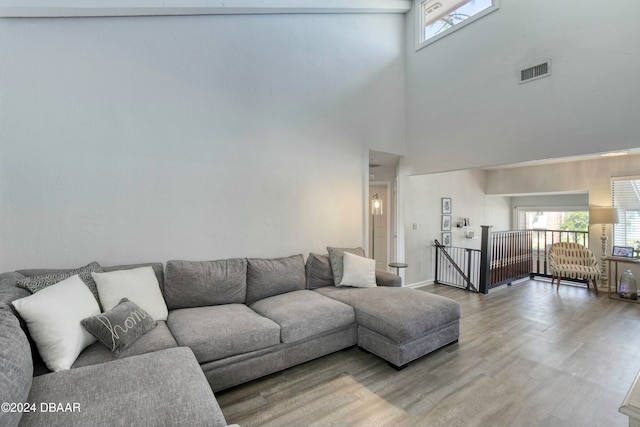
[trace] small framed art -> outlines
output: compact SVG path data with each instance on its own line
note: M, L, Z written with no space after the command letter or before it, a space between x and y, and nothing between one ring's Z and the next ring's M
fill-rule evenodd
M451 215L442 215L441 226L441 230L444 231L450 231L451 229Z
M447 197L448 198L441 198L441 213L444 214L449 214L449 216L452 212L452 202L451 198Z
M633 257L633 248L631 247L613 246L612 251L612 256L619 257Z
M443 232L442 235L442 245L447 246L451 246L451 232Z

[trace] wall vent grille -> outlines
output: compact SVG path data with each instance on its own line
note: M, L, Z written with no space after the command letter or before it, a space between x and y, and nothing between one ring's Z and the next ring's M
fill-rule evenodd
M544 61L546 62L521 70L520 73L520 83L523 83L527 82L544 77L549 76L551 69L550 65L550 61Z

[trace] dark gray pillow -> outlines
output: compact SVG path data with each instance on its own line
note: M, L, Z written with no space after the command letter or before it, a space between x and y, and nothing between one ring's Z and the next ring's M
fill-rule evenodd
M107 312L81 320L81 324L87 331L93 335L103 344L109 348L113 356L119 357L120 352L131 346L136 340L149 331L156 327L156 323L151 316L137 305L124 297L113 309Z
M303 256L301 254L283 258L267 259L247 259L247 285L246 304L250 304L261 299L293 291L305 289L305 269Z
M35 293L45 288L77 274L90 290L99 303L99 296L96 283L91 275L92 272L102 273L103 270L98 262L92 262L86 266L73 270L65 272L47 274L29 277L16 281L16 286L23 288L33 293Z
M305 266L306 280L306 289L315 289L330 286L334 286L334 280L329 257L327 254L323 255L312 253L310 253Z
M334 283L336 286L340 284L342 280L344 270L343 265L344 252L348 252L365 258L365 253L363 247L351 248L345 248L327 247L328 252L333 275Z

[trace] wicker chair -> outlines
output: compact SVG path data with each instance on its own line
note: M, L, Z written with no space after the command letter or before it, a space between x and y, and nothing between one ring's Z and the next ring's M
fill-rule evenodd
M548 257L552 279L552 284L557 279L557 290L559 290L560 282L560 278L579 279L583 279L587 281L587 286L589 289L589 282L592 281L597 295L598 291L596 280L601 277L601 271L593 252L584 246L577 243L569 242L554 243L549 250Z

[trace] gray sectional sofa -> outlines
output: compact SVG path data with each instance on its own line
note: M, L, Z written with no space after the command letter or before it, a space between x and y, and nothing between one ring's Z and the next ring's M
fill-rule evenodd
M398 275L376 272L377 288L336 288L328 255L310 254L305 264L302 255L272 259L233 259L214 261L167 261L165 270L161 263L145 264L153 267L168 309L168 318L136 341L117 358L100 342L93 343L81 353L69 371L48 372L29 337L28 329L10 302L28 295L28 291L14 286L17 280L58 270L25 270L0 274L0 402L36 403L36 412L0 412L0 425L200 425L225 426L226 422L213 393L355 345L381 357L399 370L411 361L458 339L460 310L457 302L431 294L402 287ZM81 411L41 411L40 405L48 403L78 403ZM141 265L102 267L106 272L134 268Z

